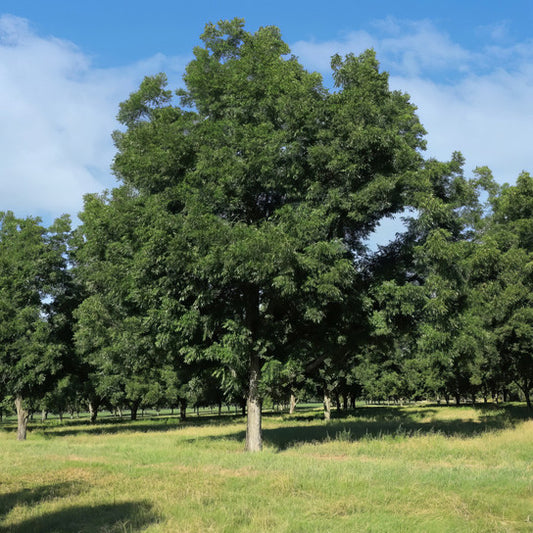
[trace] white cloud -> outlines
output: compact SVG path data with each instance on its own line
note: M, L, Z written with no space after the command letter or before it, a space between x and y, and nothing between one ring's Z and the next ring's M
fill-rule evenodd
M489 25L481 26L477 28L476 33L482 37L487 36L491 39L495 41L501 41L505 39L509 36L510 32L510 24L508 20L504 20Z
M0 25L0 131L0 210L13 209L17 215L39 214L49 219L64 212L76 214L82 206L82 195L113 186L115 182L109 170L114 151L109 134L118 126L115 120L119 102L138 86L144 75L166 70L171 79L170 87L176 87L188 58L170 58L160 54L129 66L113 69L96 69L91 63L91 59L72 43L55 38L44 38L35 34L26 20L11 16L0 16ZM533 41L526 41L507 44L493 40L503 35L504 24L494 27L497 32L482 28L478 33L487 35L487 46L478 45L477 51L467 50L427 21L417 22L388 19L377 22L366 31L353 31L336 40L324 42L296 42L291 49L309 69L318 70L328 76L330 57L335 53L359 53L370 46L375 49L384 69L391 71L391 86L409 93L419 109L419 115L428 132L428 154L446 160L454 150L461 150L467 158L467 169L486 164L491 167L499 181L513 181L522 169L533 171L533 152L530 147L533 131Z
M32 32L27 21L17 17L6 15L0 18L0 97L3 104L0 108L0 210L13 210L18 215L38 214L49 220L65 211L76 216L82 205L82 195L88 192L97 192L115 184L109 170L114 152L110 136L117 125L115 119L119 102L123 100L134 90L145 75L167 70L171 76L183 71L185 60L158 55L130 66L118 69L97 69L92 66L90 59L71 43L54 38L42 38Z
M522 170L533 171L533 152L530 147L533 133L533 41L496 46L492 41L475 51L465 49L427 21L417 22L387 19L374 24L374 34L363 32L349 33L342 39L320 43L299 41L292 46L293 51L309 69L318 69L328 78L328 58L335 53L345 54L351 52L357 54L370 47L375 49L384 69L391 72L391 87L407 92L418 107L418 113L428 132L428 155L447 160L453 151L460 150L466 156L466 167L468 171L479 165L489 165L499 182L513 182ZM490 39L502 38L506 24L502 23L486 31Z
M467 170L485 164L492 169L496 179L501 182L513 182L522 170L533 171L533 154L531 150L531 140L533 136L533 77L531 72L518 72L510 73L503 70L498 70L488 75L480 76L468 76L451 86L427 80L410 78L391 78L391 84L408 92L419 108L418 113L428 132L428 154L445 160L453 150L460 150L466 158Z
M351 52L357 54L368 48L372 48L376 50L379 59L385 61L388 70L397 70L406 75L418 75L423 71L433 71L445 69L465 70L473 54L452 41L447 35L436 30L430 21L399 21L389 18L375 23L376 35L363 31L349 32L341 39L322 42L310 41L298 41L291 46L292 52L305 64L324 73L328 71L331 56L337 53L343 55Z
M299 41L290 46L292 53L298 57L301 63L309 67L309 68L326 74L329 70L331 58L334 54L346 55L351 52L355 53L370 48L375 48L377 42L371 35L364 31L355 31L350 33L342 40L336 40L320 42Z

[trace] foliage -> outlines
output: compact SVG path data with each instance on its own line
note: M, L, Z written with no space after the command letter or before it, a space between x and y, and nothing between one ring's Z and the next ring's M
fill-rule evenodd
M164 344L179 374L179 365L211 360L229 395L240 388L250 407L260 405L259 386L262 365L275 361L285 365L307 342L307 366L317 357L323 362L328 348L337 360L347 352L335 339L342 339L349 321L341 318L349 303L359 306L353 294L362 242L382 217L401 209L420 163L423 132L407 95L389 90L387 73L381 72L373 51L331 59L336 91L329 94L317 73L308 73L289 52L276 27L263 27L254 34L244 31L243 21L236 19L206 26L202 40L185 72L185 89L178 92L179 102L175 102L163 74L145 79L137 92L121 105L118 117L126 129L114 134L117 150L113 169L123 185L105 199L88 198L83 218L88 282L98 289L80 308L79 345L103 341L101 346L88 346L88 351L132 361L135 375L154 348ZM89 316L91 306L98 306L94 316L107 322L98 336L99 326L89 318L85 337L83 315ZM91 231L96 216L109 217L101 236ZM125 330L125 346L117 337ZM316 345L317 338L324 338L321 348Z
M66 237L69 231L69 217L60 218L49 230L40 225L40 220L32 218L18 219L10 212L0 213L0 393L17 401L20 414L27 419L27 415L22 415L21 409L33 406L54 384L53 380L65 363L68 341L61 333L61 323L64 319L61 307L61 299L66 294L65 273ZM25 427L19 425L19 439L25 438Z

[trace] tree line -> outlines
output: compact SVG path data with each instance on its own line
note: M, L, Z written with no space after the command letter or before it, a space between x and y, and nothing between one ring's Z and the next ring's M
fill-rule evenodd
M207 25L184 76L184 89L171 92L163 74L146 78L119 108L120 130L113 134L117 152L112 167L119 184L113 190L85 196L80 225L72 230L67 215L45 229L38 218L17 219L11 212L0 214L0 398L3 410L16 406L20 439L25 439L28 414L37 408L62 413L88 409L94 422L100 408L129 409L132 419L142 407L176 407L184 417L187 405L239 405L247 415L246 450L261 450L261 411L264 400L292 406L303 397L323 397L326 419L333 403L348 408L360 397L371 401L524 399L530 408L533 383L533 178L524 171L513 185L498 185L485 166L466 178L460 152L443 162L423 157L425 131L407 94L391 90L372 50L331 59L334 90L325 89L320 74L305 71L273 26L249 34L240 19ZM405 223L392 242L372 253L366 243L384 216L401 216Z

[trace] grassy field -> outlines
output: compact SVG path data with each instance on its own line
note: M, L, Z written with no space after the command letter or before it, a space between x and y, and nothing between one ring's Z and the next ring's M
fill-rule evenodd
M86 420L31 424L27 442L17 443L12 421L0 425L0 531L11 532L216 532L451 532L533 531L533 423L525 409L517 406L457 407L413 406L405 407L362 407L325 425L318 409L302 409L294 415L267 415L264 419L265 451L259 454L243 453L244 419L233 415L192 417L186 424L167 416L130 422L103 420L92 427Z

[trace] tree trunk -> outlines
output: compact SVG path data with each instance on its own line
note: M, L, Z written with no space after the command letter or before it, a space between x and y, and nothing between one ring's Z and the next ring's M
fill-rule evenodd
M90 416L90 423L93 424L97 421L96 420L98 412L98 407L99 407L97 402L93 400L88 401L88 405Z
M132 402L130 406L130 417L132 421L136 421L137 419L137 415L139 406L139 402Z
M530 395L530 384L527 379L523 379L525 380L522 382L515 382L522 391L523 392L527 407L530 411L533 408Z
M48 414L48 412L44 409L42 409L41 414L41 422L43 422L43 423L47 420Z
M328 392L325 389L324 394L324 420L329 421L331 418L331 398Z
M187 401L184 399L180 399L179 405L180 415L180 419L181 421L185 421L186 419Z
M254 352L250 358L249 387L247 401L247 426L245 448L246 451L253 452L260 451L262 447L261 418L261 403L259 393L260 365L260 357Z
M531 410L533 409L530 395L529 390L528 390L524 392L525 396L526 403L529 410Z
M259 290L254 286L248 286L244 294L245 316L246 326L250 333L249 360L248 379L248 387L246 403L247 413L247 425L245 445L245 450L249 452L256 452L262 450L262 421L261 410L262 404L259 391L259 384L261 376L261 359L255 348L260 317L259 314Z
M17 423L18 421L17 430L17 440L22 441L26 440L27 430L27 425L29 417L29 411L23 407L23 401L21 395L16 395L15 402L17 414Z
M295 394L291 392L290 396L289 413L290 414L294 414L297 402L297 400Z

